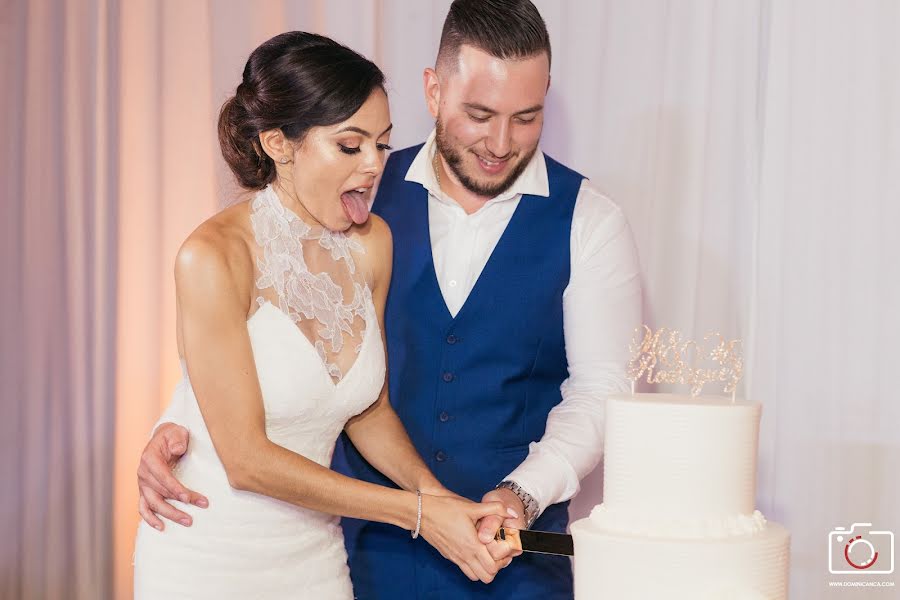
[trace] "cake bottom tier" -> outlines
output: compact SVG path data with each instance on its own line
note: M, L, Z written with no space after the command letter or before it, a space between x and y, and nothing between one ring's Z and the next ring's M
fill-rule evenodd
M575 600L683 600L783 600L787 599L790 534L782 525L769 522L763 531L752 535L704 540L657 539L604 532L587 518L570 525L574 540Z

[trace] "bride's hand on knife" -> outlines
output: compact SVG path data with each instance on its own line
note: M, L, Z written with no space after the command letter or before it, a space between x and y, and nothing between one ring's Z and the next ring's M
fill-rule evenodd
M478 538L476 524L480 519L490 515L508 517L507 508L500 502L476 503L455 495L422 495L422 518L420 534L447 559L456 564L470 580L490 583L501 568L506 565L506 561L495 561L491 556L486 546Z

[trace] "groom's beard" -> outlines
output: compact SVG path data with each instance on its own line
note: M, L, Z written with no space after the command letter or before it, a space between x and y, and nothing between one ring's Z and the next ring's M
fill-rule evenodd
M509 174L501 181L497 183L480 182L465 172L462 153L452 146L447 138L443 125L439 119L435 123L436 136L435 140L438 150L457 179L466 190L480 196L492 198L501 194L510 188L526 168L537 149L537 144L513 165Z

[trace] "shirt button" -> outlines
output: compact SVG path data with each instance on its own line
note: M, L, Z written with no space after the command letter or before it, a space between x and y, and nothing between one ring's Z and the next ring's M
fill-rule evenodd
M444 374L443 372L442 378L444 382L450 382L454 379L454 375L453 374L449 372L445 372Z
M451 334L447 336L446 341L448 344L452 345L457 343L458 339L455 335Z
M445 422L449 421L450 417L448 413L444 411L439 414L439 419L441 422Z
M457 283L457 281L455 280L450 280L449 282L449 286L452 287L456 287Z
M435 454L435 459L439 462L443 462L447 459L447 455L442 451L438 450Z

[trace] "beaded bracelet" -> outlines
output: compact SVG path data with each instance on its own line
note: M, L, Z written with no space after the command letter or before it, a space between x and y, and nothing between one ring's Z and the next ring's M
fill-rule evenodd
M421 491L417 489L416 491L417 495L417 518L415 530L411 534L412 539L416 539L419 535L421 526L422 514L422 495Z

